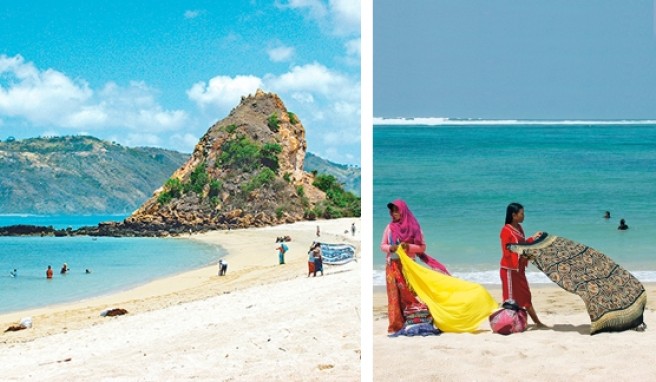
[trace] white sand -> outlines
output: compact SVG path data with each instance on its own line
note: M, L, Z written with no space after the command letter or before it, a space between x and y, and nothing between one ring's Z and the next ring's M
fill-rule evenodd
M387 302L384 288L375 290L374 295L373 350L373 381L404 381L408 380L425 381L648 381L656 379L656 363L652 349L656 341L656 315L654 311L656 296L656 285L646 285L648 300L645 318L648 328L645 332L628 331L616 333L602 333L590 336L590 320L581 299L555 286L532 287L533 301L541 320L551 328L536 331L531 324L527 332L506 336L498 335L490 331L488 322L484 322L477 333L444 333L438 336L387 338ZM499 287L491 289L494 298L501 299Z
M297 223L283 226L202 234L192 238L222 245L228 252L229 267L227 276L219 277L215 266L160 280L130 291L80 302L0 316L4 328L17 323L21 318L30 315L35 323L33 329L4 333L0 337L0 380L124 380L128 381L213 380L268 380L283 381L360 380L360 261L338 266L324 265L325 277L308 278L306 256L310 243L315 239L316 224L321 226L321 242L351 242L359 247L360 219L349 219ZM284 235L292 236L285 265L278 265L275 238ZM117 317L99 317L100 312L111 307L126 308L130 314ZM359 229L356 235L344 234L353 221Z

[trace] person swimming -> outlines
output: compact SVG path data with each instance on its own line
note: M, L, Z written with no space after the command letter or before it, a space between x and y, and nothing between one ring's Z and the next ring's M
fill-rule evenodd
M625 223L625 219L622 219L621 218L620 223L617 229L620 230L625 230L629 229L629 226Z

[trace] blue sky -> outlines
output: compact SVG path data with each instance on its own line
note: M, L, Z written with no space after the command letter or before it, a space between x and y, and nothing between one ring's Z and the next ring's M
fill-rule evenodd
M360 2L349 0L193 1L123 1L97 2L68 0L55 3L44 1L3 2L0 6L0 139L61 135L87 134L131 146L156 146L189 152L212 124L223 118L239 103L241 96L254 93L257 88L278 94L289 110L297 114L305 128L309 151L337 163L360 165Z
M656 115L656 50L655 7L652 1L621 2L606 0L593 1L571 0L542 1L436 0L417 0L410 2L382 0L374 2L373 21L373 115L380 118L417 117L497 119L587 119L654 119Z

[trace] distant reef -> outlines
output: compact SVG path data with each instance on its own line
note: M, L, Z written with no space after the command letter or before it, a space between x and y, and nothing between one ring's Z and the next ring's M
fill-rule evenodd
M345 182L328 173L330 169L342 179L347 179L351 187L359 187L360 171L358 167L337 165L306 153L305 129L299 117L287 109L280 98L275 94L258 90L255 94L242 97L240 104L231 111L227 117L210 127L197 144L192 154L149 190L156 189L125 221L101 223L97 226L62 230L45 227L26 228L22 226L2 227L0 235L44 235L159 236L178 235L187 232L272 225L307 220L360 216L360 197L344 189ZM79 154L73 156L84 158L116 146L88 137L68 137L63 140L81 139ZM94 183L97 189L107 189L111 194L117 191L111 180L121 176L105 169L107 181ZM316 164L312 172L303 168L307 157ZM84 167L83 159L78 159L70 168ZM104 166L95 166L97 173ZM48 146L41 149L44 153L48 151ZM11 146L17 142L4 143Z

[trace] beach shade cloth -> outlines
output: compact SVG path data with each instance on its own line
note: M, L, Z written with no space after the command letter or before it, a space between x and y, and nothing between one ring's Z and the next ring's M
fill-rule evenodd
M482 322L487 319L493 311L497 309L498 304L490 294L482 285L453 277L425 267L415 262L407 256L402 247L397 249L403 268L403 273L411 290L427 305L436 326L443 332L472 332L477 330Z
M336 265L345 264L355 259L355 246L348 244L327 244L323 243L319 246L321 247L322 261L325 264Z
M646 294L643 285L630 273L604 254L592 248L565 238L544 233L541 237L529 244L514 244L509 246L510 250L528 258L539 269L555 283L567 291L576 294L584 301L591 320L591 335L602 332L622 331L635 328L643 324L643 314L646 302Z

